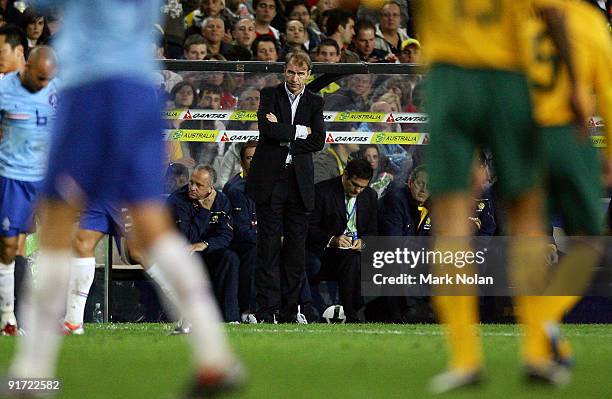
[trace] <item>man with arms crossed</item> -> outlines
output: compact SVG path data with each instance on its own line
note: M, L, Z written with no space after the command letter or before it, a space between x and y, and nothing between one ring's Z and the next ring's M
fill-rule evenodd
M261 91L260 107L258 111L259 141L247 178L247 193L255 202L258 214L257 251L257 260L255 276L256 292L256 319L266 322L294 322L298 320L298 303L301 287L305 282L305 243L308 225L308 214L314 207L314 171L312 153L319 151L324 147L323 99L306 89L305 84L311 72L311 61L307 54L301 52L288 54L284 72L285 82L277 86L265 88Z

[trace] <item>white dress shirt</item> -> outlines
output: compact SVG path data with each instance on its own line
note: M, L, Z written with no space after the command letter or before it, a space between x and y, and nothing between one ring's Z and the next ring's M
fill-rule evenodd
M305 89L304 87L299 93L294 95L287 87L285 82L285 90L287 94L290 103L291 109L291 124L293 124L296 112L301 98L304 93ZM296 133L294 139L304 139L308 137L308 131L306 126L300 125L296 125ZM286 164L292 164L292 157L289 152L286 159ZM291 143L287 142L283 144L289 147Z

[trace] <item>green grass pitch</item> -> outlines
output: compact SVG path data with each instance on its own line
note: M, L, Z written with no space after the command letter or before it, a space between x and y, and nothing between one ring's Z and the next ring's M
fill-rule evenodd
M252 398L426 398L425 386L428 378L443 368L445 363L444 339L440 327L433 325L231 325L227 327L231 341L247 365L250 373L250 385L237 397ZM70 336L65 339L59 367L63 388L60 398L178 398L190 374L190 351L184 338L167 336L172 327L168 324L104 324L87 326L85 336ZM481 328L485 346L488 378L483 387L437 397L451 398L612 398L612 325L566 325L563 329L565 335L572 342L577 362L572 383L563 390L539 387L526 387L521 380L518 351L519 329L513 325L486 325ZM0 373L4 373L14 350L15 338L0 337Z

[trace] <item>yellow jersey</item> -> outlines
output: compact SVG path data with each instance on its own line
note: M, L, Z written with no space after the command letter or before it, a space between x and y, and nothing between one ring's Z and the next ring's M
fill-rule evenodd
M610 144L612 137L612 38L608 32L605 18L590 5L572 0L554 0L553 4L558 5L566 18L566 26L571 48L571 55L580 92L579 96L587 115L599 114L604 118L606 135ZM570 106L570 81L566 66L560 59L543 23L534 15L524 26L522 36L525 52L525 68L530 84L535 122L542 126L552 126L572 123L575 119ZM551 0L536 0L536 4L542 2L551 5Z
M506 70L519 70L521 65L520 52L517 48L517 27L528 13L530 0L420 0L418 7L418 28L425 61L430 64L442 62L469 68L480 68Z

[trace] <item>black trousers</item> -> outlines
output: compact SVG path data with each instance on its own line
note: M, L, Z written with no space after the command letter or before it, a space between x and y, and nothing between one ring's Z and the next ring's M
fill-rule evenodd
M361 284L360 271L361 253L354 250L346 250L334 248L327 248L324 252L321 262L321 271L314 279L313 284L317 284L321 281L325 281L334 280L338 282L338 289L340 301L344 309L347 322L360 322L357 312L363 305L363 300L361 294Z
M308 214L300 194L293 167L288 167L280 171L269 201L256 204L258 229L257 238L257 258L255 275L256 297L256 318L270 323L275 315L278 315L277 320L284 322L291 322L295 320L297 312L297 307L302 286L305 282L305 243L308 225Z
M238 256L240 260L238 295L238 300L239 308L241 313L254 313L255 309L255 276L256 254L256 245L250 242L233 242L230 247Z

